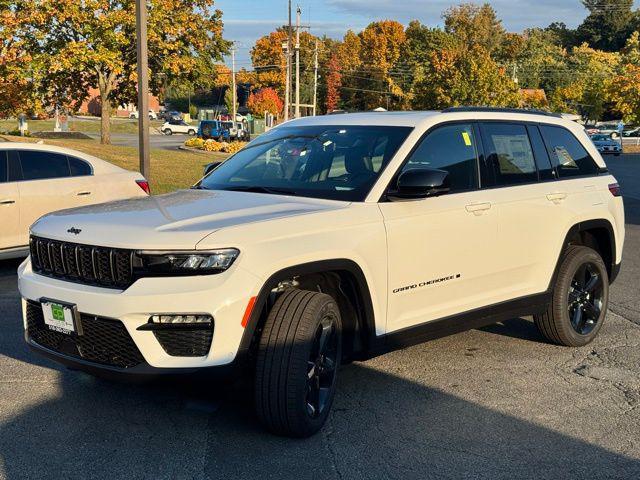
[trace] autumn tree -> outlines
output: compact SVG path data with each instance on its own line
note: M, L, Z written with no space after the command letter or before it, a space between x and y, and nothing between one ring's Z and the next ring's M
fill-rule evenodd
M609 97L616 111L620 113L625 121L631 123L640 123L640 34L636 31L631 35L622 51L621 64L621 68L618 74L611 79L608 90Z
M341 94L340 89L342 85L342 76L340 72L340 65L337 57L334 53L331 57L328 64L328 72L326 78L326 102L325 104L326 112L330 112L338 108Z
M0 0L0 118L6 117L26 112L34 107L36 100L34 94L35 79L33 78L35 67L32 57L24 48L24 40L18 36L21 22L20 13L10 6L15 3L7 0Z
M75 107L87 98L90 87L99 89L101 105L101 143L110 143L110 117L114 105L136 102L136 49L135 0L115 0L107 2L103 0L31 0L17 5L24 21L20 33L28 50L40 64L43 77L41 84L43 94L52 102L67 102ZM149 0L147 4L149 16L148 23L148 36L150 83L152 92L157 93L163 83L178 80L203 87L215 78L215 62L221 60L229 45L222 37L221 12L213 8L215 0Z
M558 88L552 93L550 99L552 107L556 111L580 113L585 120L599 120L607 109L610 101L608 94L612 80L618 70L620 62L620 57L618 53L606 52L591 48L586 44L573 48L567 60L567 69L571 74L569 83Z
M247 104L250 111L255 117L262 118L264 117L264 113L267 112L277 116L282 112L283 106L283 102L274 88L266 87L252 93L249 97Z
M257 40L250 52L253 67L255 71L254 86L258 88L270 87L275 89L280 95L284 95L286 78L286 57L283 45L288 39L287 27L281 27ZM306 85L309 81L313 66L313 59L316 37L305 31L300 31L300 60L302 81ZM292 69L294 60L292 56Z

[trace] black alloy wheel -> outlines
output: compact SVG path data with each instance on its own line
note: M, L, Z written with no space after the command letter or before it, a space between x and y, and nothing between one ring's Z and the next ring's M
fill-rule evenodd
M576 333L583 335L588 335L595 327L601 316L603 301L603 280L599 270L592 262L581 264L574 274L569 290L568 299L568 311L571 324Z
M307 386L306 405L308 413L313 419L324 413L334 383L337 363L338 339L335 316L327 315L320 322L316 331L313 344L307 364Z

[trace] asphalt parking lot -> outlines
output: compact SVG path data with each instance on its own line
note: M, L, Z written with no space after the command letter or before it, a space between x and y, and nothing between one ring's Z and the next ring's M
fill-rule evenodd
M627 215L627 235L622 271L611 291L610 314L596 342L583 348L557 347L544 343L530 319L519 319L445 338L341 369L338 394L327 427L315 437L302 441L272 437L257 426L248 391L212 383L196 385L172 382L135 386L108 382L65 369L30 353L24 344L15 272L17 262L0 262L0 478L157 479L253 478L332 479L374 479L477 478L484 479L549 478L632 479L640 477L640 155L606 159L622 185Z

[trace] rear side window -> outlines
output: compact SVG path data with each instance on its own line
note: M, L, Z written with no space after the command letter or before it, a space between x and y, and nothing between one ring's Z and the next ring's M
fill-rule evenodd
M86 162L82 160L72 157L68 157L69 164L71 176L87 176L92 174L91 166Z
M403 171L413 168L430 168L448 171L451 192L457 192L477 189L477 177L478 173L477 160L476 141L471 124L453 124L436 128L423 139L417 148L411 155L408 161L403 168Z
M481 125L486 158L489 174L493 173L495 180L494 184L498 186L505 186L538 181L537 169L532 146L525 126L521 124L501 123L485 123ZM485 182L483 177L483 184L492 185L490 178Z
M20 160L24 180L31 180L69 177L70 174L69 165L66 155L56 153L40 151L33 151L25 150L20 152Z
M566 177L584 175L591 175L598 172L598 166L585 149L572 133L565 128L545 125L540 127L541 132L553 164L557 169L559 178Z
M8 182L7 181L8 177L8 173L7 156L6 151L4 152L0 151L0 183Z

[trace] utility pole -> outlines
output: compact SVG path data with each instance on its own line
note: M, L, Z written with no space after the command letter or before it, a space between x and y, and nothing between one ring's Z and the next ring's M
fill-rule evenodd
M286 93L285 106L286 104L285 113L285 121L289 119L291 99L291 63L292 41L292 27L291 4L291 0L288 0L288 28L287 51L286 53L287 57L287 66Z
M235 52L236 48L234 43L231 48L232 60L232 121L235 129L236 116L237 108L236 109L237 97L236 77L235 56Z
M296 13L296 43L295 47L296 63L295 98L295 118L300 118L300 63L299 59L300 47L300 22L301 10L299 6L297 6Z
M316 114L317 106L317 97L318 75L318 41L317 38L315 42L314 63L314 79L313 102L313 116L317 115Z
M138 110L139 156L140 172L148 182L150 180L149 134L149 120L148 95L149 91L148 82L148 59L147 36L147 9L145 0L136 0L136 20L137 42L137 65L138 87Z
M291 66L290 59L290 53L289 46L288 42L283 42L282 47L286 57L286 71L285 88L284 111L284 121L288 121L289 117L289 110L290 106L289 102L290 96L290 70Z

